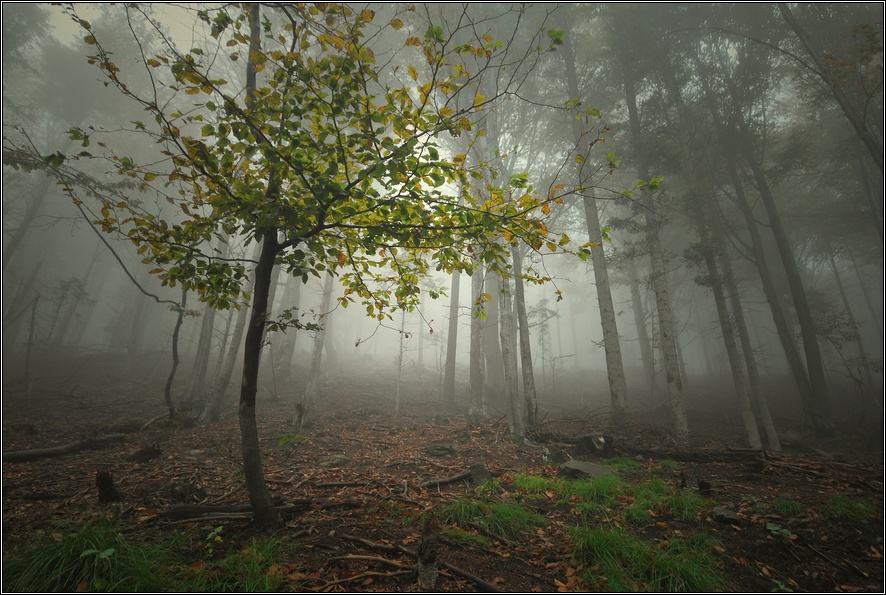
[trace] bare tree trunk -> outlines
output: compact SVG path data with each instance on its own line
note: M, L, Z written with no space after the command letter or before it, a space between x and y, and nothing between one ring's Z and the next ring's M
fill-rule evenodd
M753 449L762 449L762 444L747 386L743 362L740 357L735 338L735 334L730 313L726 302L719 271L716 264L715 249L711 236L711 231L707 228L708 222L703 219L697 225L701 240L703 257L707 268L708 278L713 294L718 313L718 318L726 350L741 415L745 429L748 446Z
M624 422L627 410L626 399L627 392L616 317L610 287L599 214L592 184L579 164L577 173L578 184L585 188L583 200L589 241L594 243L591 249L591 254L602 329L605 356L610 392L611 412L612 420L619 424ZM571 36L566 35L562 54L566 69L568 90L570 98L580 98L580 94L574 54L572 49ZM587 131L582 130L581 121L573 118L573 129L576 145L581 154L587 153L588 142L584 140Z
M675 342L676 338L670 300L668 293L664 257L659 236L657 215L650 195L644 192L641 201L645 208L646 230L652 266L652 283L655 294L660 334L660 341L668 391L668 397L672 435L677 444L684 446L689 443L689 431L684 402L683 388ZM624 83L634 146L640 146L642 141L635 89L626 72ZM647 165L641 159L638 164L641 177L646 180L650 179Z
M632 302L632 307L636 331L640 348L642 362L650 393L650 402L654 394L655 380L655 365L653 352L646 321L646 313L641 296L635 263L631 260L628 264L628 273Z
M188 387L182 398L183 406L191 408L200 406L205 403L208 392L206 380L212 343L216 310L207 304L204 308L196 356Z
M41 180L29 203L22 220L19 224L9 241L3 249L2 262L2 270L5 272L8 265L31 226L40 209L44 200L48 193L49 187L54 178L50 177L47 173Z
M750 392L759 424L763 426L766 436L768 448L775 451L781 451L780 442L770 414L768 403L761 384L758 368L754 351L750 338L738 287L724 243L722 234L716 234L714 239L717 243L718 252L723 271L723 280L729 293L736 328L738 333L746 367Z
M488 418L485 390L485 368L481 309L484 303L483 296L484 283L482 266L477 261L471 277L472 283L471 295L472 301L472 306L470 328L469 397L468 417L475 422Z
M397 375L395 399L395 414L399 415L401 406L401 393L402 375L405 346L405 339L406 333L405 328L406 308L401 308L401 320L399 332L398 361L397 359Z
M280 382L288 384L293 381L292 371L293 367L293 361L299 330L296 326L283 330L275 352L274 365L275 374ZM297 320L302 282L298 278L291 277L285 287L286 297L286 309L293 310L293 318Z
M499 302L499 327L504 373L504 384L510 434L515 441L522 442L525 438L525 427L523 415L524 411L520 402L517 381L517 366L516 345L510 285L508 279L500 279L501 289L498 296Z
M485 359L486 383L485 387L487 396L497 398L504 394L505 390L503 360L501 349L499 328L501 279L497 274L486 269L485 284L487 289L486 293L490 295L492 299L486 303L486 317L482 322L481 327L483 335L483 351Z
M327 271L324 281L320 306L320 317L319 321L321 328L315 332L312 354L312 358L306 388L294 405L294 413L290 424L296 428L304 423L307 410L316 399L319 392L319 379L321 371L322 357L331 313L329 312L333 285L333 276L331 272Z
M764 172L749 143L748 132L743 122L738 122L742 135L740 142L740 150L751 168L769 219L770 229L775 238L791 293L800 328L811 389L811 410L813 427L821 434L828 436L833 434L833 425L830 415L829 394L819 345L810 308L798 267L773 196Z
M455 375L457 344L460 282L460 274L457 270L452 272L447 339L447 345L442 392L442 400L443 410L449 414L455 411Z
M513 272L515 287L515 307L518 324L521 368L523 384L526 422L530 427L536 425L537 421L538 408L531 350L528 320L526 311L522 272L522 262L523 254L518 245L512 246Z

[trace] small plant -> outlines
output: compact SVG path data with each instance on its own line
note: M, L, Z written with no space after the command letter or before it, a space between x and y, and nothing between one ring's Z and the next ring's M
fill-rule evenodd
M790 542L796 539L796 535L792 533L789 529L784 528L774 523L768 522L767 521L766 528L772 536L778 539L783 539Z
M210 532L204 540L204 549L208 557L212 557L215 551L216 544L222 543L223 541L221 534L223 530L223 526L217 526Z
M805 507L801 503L794 500L777 500L772 505L772 510L781 517L797 517L801 515L805 512Z
M866 503L851 499L841 495L838 495L830 497L827 502L822 508L822 512L838 520L859 523L866 523L870 522L870 517L874 512L871 506Z
M794 591L788 587L782 582L778 580L773 578L771 579L775 586L770 592L787 592L792 593Z

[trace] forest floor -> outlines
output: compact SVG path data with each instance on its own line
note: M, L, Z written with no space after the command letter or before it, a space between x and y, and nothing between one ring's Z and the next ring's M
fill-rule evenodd
M653 559L684 538L707 535L719 590L738 592L800 591L884 592L882 444L871 446L846 429L835 438L801 444L762 456L742 450L739 432L729 418L692 416L692 448L677 450L667 438L666 416L654 412L633 415L627 425L611 428L604 417L581 407L548 407L532 446L512 443L501 411L486 423L472 424L463 416L442 416L433 392L408 383L399 414L395 415L391 380L359 374L327 379L306 427L293 435L287 428L292 394L260 397L259 424L267 484L282 506L298 504L300 508L273 537L286 547L260 571L273 576L277 591L419 591L409 554L422 536L422 515L435 510L439 572L435 590L529 592L608 590L668 590L653 570ZM95 435L126 434L122 440L39 461L3 463L3 585L7 591L7 561L84 523L107 517L128 528L128 537L142 543L176 542L185 575L211 571L213 560L248 550L255 536L248 515L232 507L248 504L239 463L239 431L233 402L219 424L186 427L163 420L162 382L132 381L109 372L57 391L50 382L36 383L30 393L5 385L3 393L3 452L52 447ZM617 472L614 498L568 495L550 452L569 448L579 437L609 435L611 448L599 461ZM626 576L612 577L605 561L587 548L575 527L630 536L643 545L648 569L630 570L620 562ZM657 480L671 498L704 490L688 516L657 502L636 514L642 486ZM495 504L512 504L531 513L529 524L511 529L494 523ZM98 504L95 473L110 469L123 502ZM495 478L479 486L463 481L429 484L467 471L473 463L483 463ZM474 520L457 517L458 506L474 505ZM135 463L133 454L153 446L155 457ZM721 507L735 514L723 519Z

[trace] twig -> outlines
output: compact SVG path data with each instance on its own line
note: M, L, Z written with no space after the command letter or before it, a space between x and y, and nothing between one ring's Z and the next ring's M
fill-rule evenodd
M842 565L838 562L832 559L821 551L815 547L809 544L805 544L808 548L818 555L838 568L842 568ZM863 571L850 562L849 560L843 559L843 563L844 562L854 570L863 576L863 577L868 578L869 574Z
M413 569L414 565L392 560L386 558L374 556L351 554L329 558L332 560L351 560L374 561L394 566L401 569Z
M326 582L320 590L325 591L330 587L339 584L351 582L369 577L394 577L412 573L412 570L397 570L399 571L387 572L368 571L349 577Z

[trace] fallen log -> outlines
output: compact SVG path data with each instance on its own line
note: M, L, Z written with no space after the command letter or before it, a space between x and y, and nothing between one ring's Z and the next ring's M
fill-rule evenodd
M46 458L57 457L87 448L125 440L124 434L114 434L105 436L85 438L71 443L59 446L46 448L6 452L2 453L2 460L4 463L11 462L29 462Z

